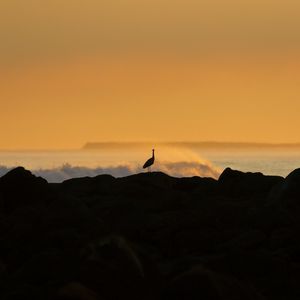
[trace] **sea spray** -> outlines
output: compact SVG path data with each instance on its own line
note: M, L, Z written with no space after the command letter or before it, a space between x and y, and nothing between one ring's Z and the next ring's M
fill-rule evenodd
M111 166L109 167L95 167L95 168L80 166L73 166L69 164L61 165L63 166L54 168L31 170L35 175L43 177L49 182L61 182L68 179L88 176L92 177L103 174L109 174L116 177L122 177L142 172L142 170L138 164L132 164ZM216 168L208 164L197 161L193 162L177 161L179 162L163 162L157 161L152 171L160 171L168 174L172 176L181 177L193 176L210 177L217 178L219 174ZM0 166L0 176L2 176L12 169L11 167Z
M61 182L68 179L88 176L92 177L103 174L109 174L115 177L122 177L146 171L142 169L143 162L149 157L143 151L119 152L117 156L116 153L99 151L90 153L83 151L66 153L61 152L32 153L30 161L19 164L29 169L36 175L44 178L49 182ZM152 167L152 171L160 171L176 177L185 177L196 176L218 178L220 170L207 160L200 157L200 155L189 149L161 146L156 147L156 161ZM18 165L12 164L0 166L0 177ZM51 166L51 161L54 164Z

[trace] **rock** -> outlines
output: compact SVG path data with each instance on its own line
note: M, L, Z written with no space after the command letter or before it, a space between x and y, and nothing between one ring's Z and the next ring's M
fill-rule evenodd
M54 250L50 251L48 251L39 253L35 255L30 259L25 262L15 273L13 276L14 282L24 283L34 285L42 285L48 282L54 281L59 282L63 282L68 279L71 280L75 275L78 268L79 261L76 262L72 253L66 253L59 251Z
M105 175L67 180L61 184L49 184L43 179L35 176L23 168L17 168L0 179L0 299L55 299L59 300L144 299L261 299L260 293L268 299L299 299L300 257L298 236L300 231L299 219L300 213L300 169L293 172L285 179L275 176L265 176L260 173L248 173L227 169L223 172L218 181L208 178L176 178L160 172L144 173L121 178Z
M100 297L93 291L85 286L78 282L72 282L67 284L58 290L57 295L57 297L55 297L55 300L100 300ZM104 300L102 297L101 299Z
M123 198L127 197L131 199L147 198L154 197L152 198L159 197L165 194L165 192L171 192L172 186L176 179L164 173L158 172L153 172L151 173L143 173L126 177L118 178L116 183L113 188L113 193L118 195L122 195Z
M6 269L6 265L0 260L0 279L2 275L4 273Z
M288 262L279 257L270 255L270 253L261 251L258 249L253 249L245 251L242 249L237 248L227 253L225 251L224 255L218 258L214 258L206 264L208 267L218 272L229 274L239 279L252 281L254 282L262 280L270 280L277 279L283 282L287 279L288 273Z
M245 196L249 197L254 195L258 196L262 194L266 196L273 187L284 180L281 176L265 176L261 173L252 173L248 172L246 173L228 168L226 168L220 176L218 181L220 186L221 192L233 197Z
M7 173L7 174L0 178L0 207L1 211L5 213L9 213L16 209L19 206L32 204L38 201L42 202L44 201L43 196L47 197L47 191L48 185L46 180L40 177L37 177L30 172L22 167L18 167Z
M194 177L177 179L173 187L177 190L184 191L189 193L192 191L196 191L199 193L206 193L215 192L217 186L217 182L215 179L211 178L204 178L198 177Z
M275 251L279 249L290 247L293 245L295 245L295 241L299 235L300 231L295 228L286 227L282 227L277 229L276 229L272 232L270 237L269 240L269 246L271 250Z
M46 183L48 182L44 179L40 177L38 177L34 175L28 170L27 170L23 167L18 167L14 169L13 169L3 176L2 176L0 180L0 184L9 185L22 186L40 183Z
M221 245L220 247L225 250L236 251L236 249L242 250L249 249L255 249L265 241L267 237L266 236L263 232L256 230L250 230L252 231L244 232L242 233L233 239Z
M278 185L270 192L269 197L269 202L271 203L275 203L280 204L284 207L286 207L292 210L292 209L296 209L300 208L300 169L296 169L287 176L283 182L279 185Z
M179 275L172 280L167 287L164 293L164 299L181 300L181 299L192 300L204 299L209 300L227 300L231 299L250 300L261 300L264 298L251 288L243 284L233 277L228 276L224 276L200 266L197 266Z
M107 298L112 299L141 299L143 294L151 293L151 290L147 288L145 277L146 276L143 264L138 255L129 242L123 238L118 236L110 236L91 243L83 252L84 261L83 262L80 271L80 281L85 285Z
M39 300L43 297L38 289L30 285L16 285L15 287L5 293L1 298L3 300L21 300L26 299L35 300Z
M67 193L75 195L78 197L85 196L91 196L95 194L105 194L110 192L112 184L114 183L116 179L113 176L109 175L101 175L91 178L92 177L77 178L71 179L64 181L61 185L61 189L63 193Z

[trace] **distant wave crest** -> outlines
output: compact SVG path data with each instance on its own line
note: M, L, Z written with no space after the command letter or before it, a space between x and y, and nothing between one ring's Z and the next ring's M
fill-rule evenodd
M69 164L65 164L59 167L48 169L43 169L31 170L35 175L43 177L49 182L62 182L68 179L88 176L93 177L102 174L109 174L115 177L122 177L142 172L146 172L140 166L132 164L111 166L107 167L93 167L95 168L80 166L73 166ZM219 170L212 166L209 162L195 161L191 161L187 162L183 161L177 162L156 162L152 170L155 171L160 171L176 177L185 177L196 176L218 178L219 174ZM0 176L4 175L13 168L5 166L0 166Z

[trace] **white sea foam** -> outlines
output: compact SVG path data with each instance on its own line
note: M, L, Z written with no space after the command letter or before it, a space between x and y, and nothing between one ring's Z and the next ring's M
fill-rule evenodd
M65 164L59 167L51 168L43 168L30 170L36 175L43 177L49 182L61 182L68 179L88 176L93 177L102 174L109 174L116 177L121 177L147 171L142 169L139 165L132 163L133 164L128 164L103 167L96 167L74 166L69 164ZM158 161L152 168L152 171L159 171L164 172L172 176L181 177L196 176L217 178L219 175L219 171L208 163L197 161L162 162ZM0 176L2 176L12 169L13 167L0 166Z

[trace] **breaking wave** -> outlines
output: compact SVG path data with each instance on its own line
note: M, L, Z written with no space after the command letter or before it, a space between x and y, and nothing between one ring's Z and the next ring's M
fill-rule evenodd
M137 164L127 164L104 167L95 167L73 166L69 164L65 164L61 166L53 168L46 168L31 170L35 175L43 177L49 182L58 183L68 179L88 176L91 177L103 174L109 174L115 177L122 177L142 172L146 172ZM219 170L208 162L202 161L179 161L175 162L161 161L163 162L157 161L151 171L160 171L176 177L187 177L194 176L218 178L220 173ZM4 175L13 168L5 166L0 166L0 176Z

